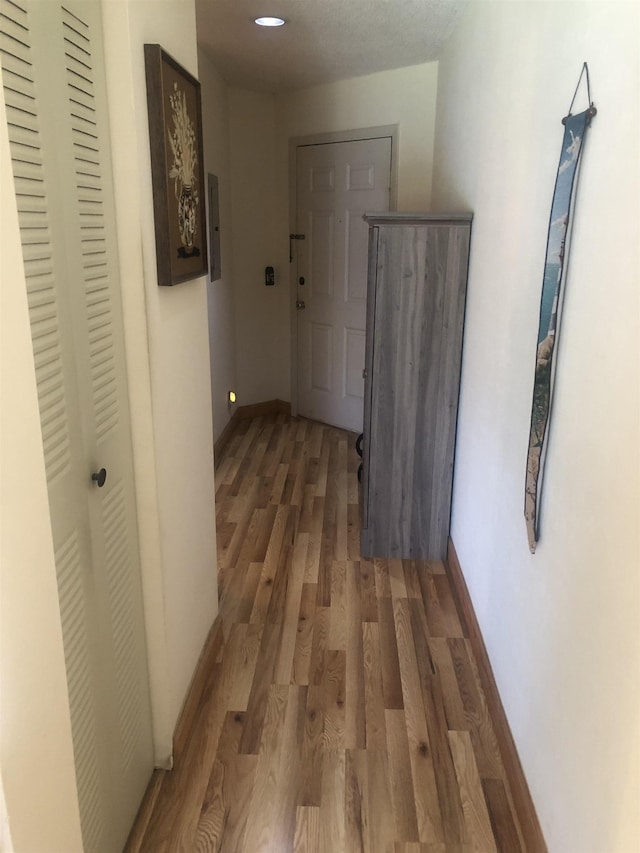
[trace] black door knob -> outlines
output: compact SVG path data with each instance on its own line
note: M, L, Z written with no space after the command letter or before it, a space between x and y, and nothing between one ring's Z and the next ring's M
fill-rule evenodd
M96 482L99 488L103 487L106 481L107 473L105 468L101 468L99 472L93 473L91 477L92 481Z

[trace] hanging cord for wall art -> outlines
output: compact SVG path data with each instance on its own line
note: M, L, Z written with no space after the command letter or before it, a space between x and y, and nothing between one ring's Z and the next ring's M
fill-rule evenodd
M569 108L568 115L562 119L563 126L572 114L572 109L584 75L586 77L587 95L589 106L587 113L589 121L597 114L597 110L591 98L589 72L588 65L586 61L585 61L582 68L571 103Z

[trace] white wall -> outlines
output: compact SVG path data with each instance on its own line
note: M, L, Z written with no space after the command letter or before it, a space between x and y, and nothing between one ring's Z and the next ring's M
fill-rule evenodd
M345 80L279 96L277 103L278 156L277 167L279 198L279 232L286 236L291 229L290 162L290 140L324 134L387 126L397 126L397 148L394 152L395 209L403 211L430 210L438 68L437 63L427 63ZM287 306L283 310L283 322L288 322L288 329L282 328L279 337L287 347L288 370L291 375L290 383L295 382L296 370L295 316L291 316L295 290L292 271L289 285Z
M632 852L640 849L639 733L640 729L639 356L639 164L638 9L637 3L593 2L473 2L440 62L433 207L474 210L453 510L452 534L550 851ZM563 130L560 120L567 111L583 61L588 60L597 112L586 144L572 246L541 520L541 537L535 557L529 554L522 510L539 304L549 211Z
M194 1L186 0L107 0L104 7L105 31L115 185L124 296L125 329L131 393L147 631L149 646L157 764L168 764L171 752L171 736L206 637L217 612L217 587L210 368L205 277L172 287L157 287L143 44L158 43L190 72L198 76Z
M427 63L350 79L283 95L278 98L279 174L288 176L288 139L293 137L397 124L399 131L397 209L407 211L429 210L430 206L438 71L438 63Z
M196 71L195 20L192 1L123 2L106 0L105 17L111 103L127 349L134 432L134 448L152 686L156 761L169 763L174 725L203 643L217 610L213 473L208 341L204 279L167 292L156 287L143 56L143 41L159 41L192 70ZM2 826L2 844L20 850L82 850L61 628L29 323L3 101L0 93L0 572L0 762L9 827Z
M125 326L134 433L134 450L157 763L169 764L174 726L203 644L217 610L212 429L205 279L170 289L156 287L143 48L144 41L160 42L194 74L197 70L193 0L156 0L152 2L106 0L104 13L122 273ZM82 850L63 651L32 351L3 102L0 94L0 200L1 318L0 579L0 761L11 837L16 850Z
M13 853L13 846L9 826L1 774L0 771L0 853Z
M290 374L291 370L289 253L289 139L293 137L397 124L399 133L397 205L399 210L430 209L437 74L436 62L367 76L278 96L237 89L229 90L231 155L232 238L236 325L237 378L241 405L273 399L291 400ZM276 287L264 286L264 267L269 264L276 268Z
M228 391L237 390L234 289L232 238L229 118L228 89L210 59L200 50L198 56L199 79L201 84L205 170L217 176L219 189L220 234L222 267L222 278L214 282L208 281L207 287L210 349L211 355L211 382L214 440L218 438L229 421L235 407L229 408L227 404Z
M276 144L275 101L273 96L240 89L229 89L230 117L232 210L233 232L232 236L234 283L236 298L237 367L239 403L243 405L274 399L289 400L288 315L288 227L279 216L276 171ZM265 266L275 266L276 285L268 288L264 283Z
M0 533L0 762L11 840L5 836L3 843L20 851L53 850L78 851L82 849L61 628L30 328L3 97L0 85Z

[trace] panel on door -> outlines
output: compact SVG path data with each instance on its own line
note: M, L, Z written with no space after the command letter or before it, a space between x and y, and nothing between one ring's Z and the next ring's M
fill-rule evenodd
M367 342L367 396L362 487L363 517L361 552L364 556L416 559L444 559L447 548L460 372L471 215L449 217L430 214L371 216L369 331Z
M92 538L92 559L98 597L101 607L101 645L108 670L110 725L114 741L110 748L112 821L118 820L121 832L130 827L153 768L149 700L131 443L113 198L99 2L67 2L61 8L60 36L64 45L63 79L66 92L68 123L59 125L55 147L72 151L69 180L75 204L66 204L65 228L77 248L69 262L71 278L77 285L70 307L74 314L75 346L86 431L89 470L107 469L107 481L102 489L91 488L89 504Z
M297 232L305 234L305 240L296 243L297 287L298 311L298 412L307 417L358 432L362 431L364 386L363 381L367 276L368 228L362 217L365 212L386 211L389 205L391 159L391 137L298 147L297 152L296 191Z
M100 5L94 0L50 2L0 0L0 45L4 89L29 306L60 603L77 782L84 846L85 850L121 850L152 771L152 744L126 381L121 322L100 25ZM99 489L90 476L102 466L108 470L105 486Z

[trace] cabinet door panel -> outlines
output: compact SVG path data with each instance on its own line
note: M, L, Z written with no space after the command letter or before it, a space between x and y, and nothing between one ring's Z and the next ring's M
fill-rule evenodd
M443 558L446 553L449 519L466 282L469 223L417 222L375 225L370 242L370 296L368 308L368 333L363 504L363 555L414 558Z

